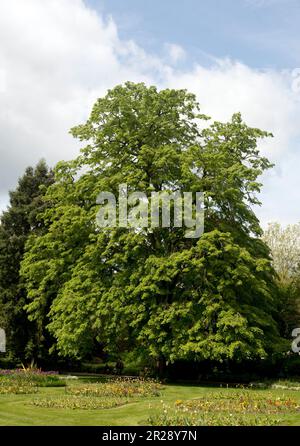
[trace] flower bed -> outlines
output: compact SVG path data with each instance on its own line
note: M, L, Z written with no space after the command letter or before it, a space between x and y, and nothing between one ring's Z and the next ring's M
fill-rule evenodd
M146 397L159 396L162 388L161 384L153 380L145 380L138 378L119 378L107 382L82 385L70 386L66 387L66 392L71 395L84 396L107 397Z
M13 369L11 370L0 370L0 384L2 389L2 393L4 393L4 388L7 387L35 387L62 387L66 385L65 381L60 379L57 372L52 371L48 372L49 371L44 372L39 369Z
M191 400L183 401L178 400L174 406L169 406L163 403L162 407L159 412L148 419L149 425L158 425L171 426L175 425L186 426L199 426L206 425L210 426L227 425L235 426L252 425L274 425L280 423L280 415L285 412L299 412L300 408L299 403L291 398L279 397L274 398L273 394L262 395L259 392L249 391L237 391L230 395L221 392L208 394L204 397Z
M122 398L109 398L111 399L103 398L86 397L78 396L64 396L66 397L46 398L33 400L30 404L38 407L47 408L70 409L95 410L108 409L126 404L129 400Z

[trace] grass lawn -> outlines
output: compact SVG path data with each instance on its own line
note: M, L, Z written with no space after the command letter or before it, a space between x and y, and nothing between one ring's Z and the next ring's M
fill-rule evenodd
M179 400L193 400L199 398L205 398L207 394L211 397L220 394L220 388L203 387L197 386L168 385L164 386L160 396L139 398L131 401L121 406L107 409L76 409L37 407L31 404L32 400L50 398L61 397L65 397L65 388L48 387L40 388L38 394L25 394L18 395L10 394L0 395L0 425L28 425L32 426L51 425L67 425L71 426L80 425L116 426L121 425L146 425L149 416L153 416L162 410L162 402L169 406L174 406L175 402ZM300 391L294 390L271 389L255 391L262 397L269 398L271 393L274 399L279 398L290 398L300 404ZM280 424L287 425L300 425L300 409L280 412ZM222 393L230 399L234 395L235 389L227 388L222 388ZM82 385L85 381L79 379L75 385ZM248 392L255 392L251 390Z

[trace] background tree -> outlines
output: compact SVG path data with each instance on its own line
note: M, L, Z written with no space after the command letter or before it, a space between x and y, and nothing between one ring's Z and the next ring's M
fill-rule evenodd
M161 90L141 84L126 83L109 91L106 96L97 101L87 122L72 129L72 134L86 144L77 160L57 165L55 184L48 189L47 198L52 204L43 215L50 227L46 234L31 239L22 266L22 274L26 282L29 299L28 310L31 319L45 323L57 341L54 347L64 356L84 357L97 346L111 353L134 350L160 365L181 359L240 360L263 357L283 347L276 320L277 309L276 286L267 247L259 237L262 231L250 205L258 203L257 194L262 186L256 179L272 165L258 153L257 140L270 135L258 129L248 127L237 113L228 124L216 122L200 131L199 121L209 119L200 114L195 97L184 90ZM182 228L144 228L138 231L126 228L99 229L95 227L96 199L100 191L110 191L117 195L120 183L127 183L129 192L139 190L150 196L152 191L204 191L206 208L205 233L200 239L186 239Z
M287 337L290 337L293 329L300 326L300 224L288 225L285 229L278 223L270 223L267 229L264 233L263 238L271 250L273 264L277 273L281 299L280 310L283 334Z
M44 161L40 161L35 168L28 167L23 175L19 180L16 190L10 192L10 203L7 210L2 213L0 228L0 326L6 330L7 338L7 349L10 355L20 359L32 357L35 349L35 326L29 322L24 306L26 302L26 291L20 275L20 264L23 257L26 240L31 233L42 234L44 230L44 224L38 215L46 208L42 198L47 188L53 182L53 173L48 168Z

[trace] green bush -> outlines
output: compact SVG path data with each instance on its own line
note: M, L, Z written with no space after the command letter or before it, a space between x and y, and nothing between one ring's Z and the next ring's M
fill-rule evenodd
M88 363L86 362L81 364L80 368L80 372L86 373L105 374L112 374L114 373L115 363L110 362L106 363Z
M40 376L34 375L29 378L39 387L64 387L66 386L66 382L62 379L57 376L50 376L52 375L44 376Z

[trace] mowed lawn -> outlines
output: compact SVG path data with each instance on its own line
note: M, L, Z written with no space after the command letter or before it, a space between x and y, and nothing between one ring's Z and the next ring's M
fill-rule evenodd
M122 406L108 409L79 409L51 408L37 407L30 404L33 399L64 396L65 392L65 388L40 388L38 394L34 395L14 395L10 394L4 395L0 395L0 425L5 426L11 425L34 426L48 425L59 426L64 425L73 426L96 425L100 426L137 425L147 425L147 421L148 417L162 410L162 404L173 405L179 400L193 400L198 398L202 398L206 395L220 392L220 387L214 387L188 386L178 385L165 385L160 396L137 399ZM296 390L289 390L274 389L270 390L259 390L260 395L269 398L271 392L273 398L290 398L297 401L300 407L300 391ZM285 425L300 425L300 410L296 411L288 411L280 414L280 424ZM236 389L227 388L222 390L228 397Z

